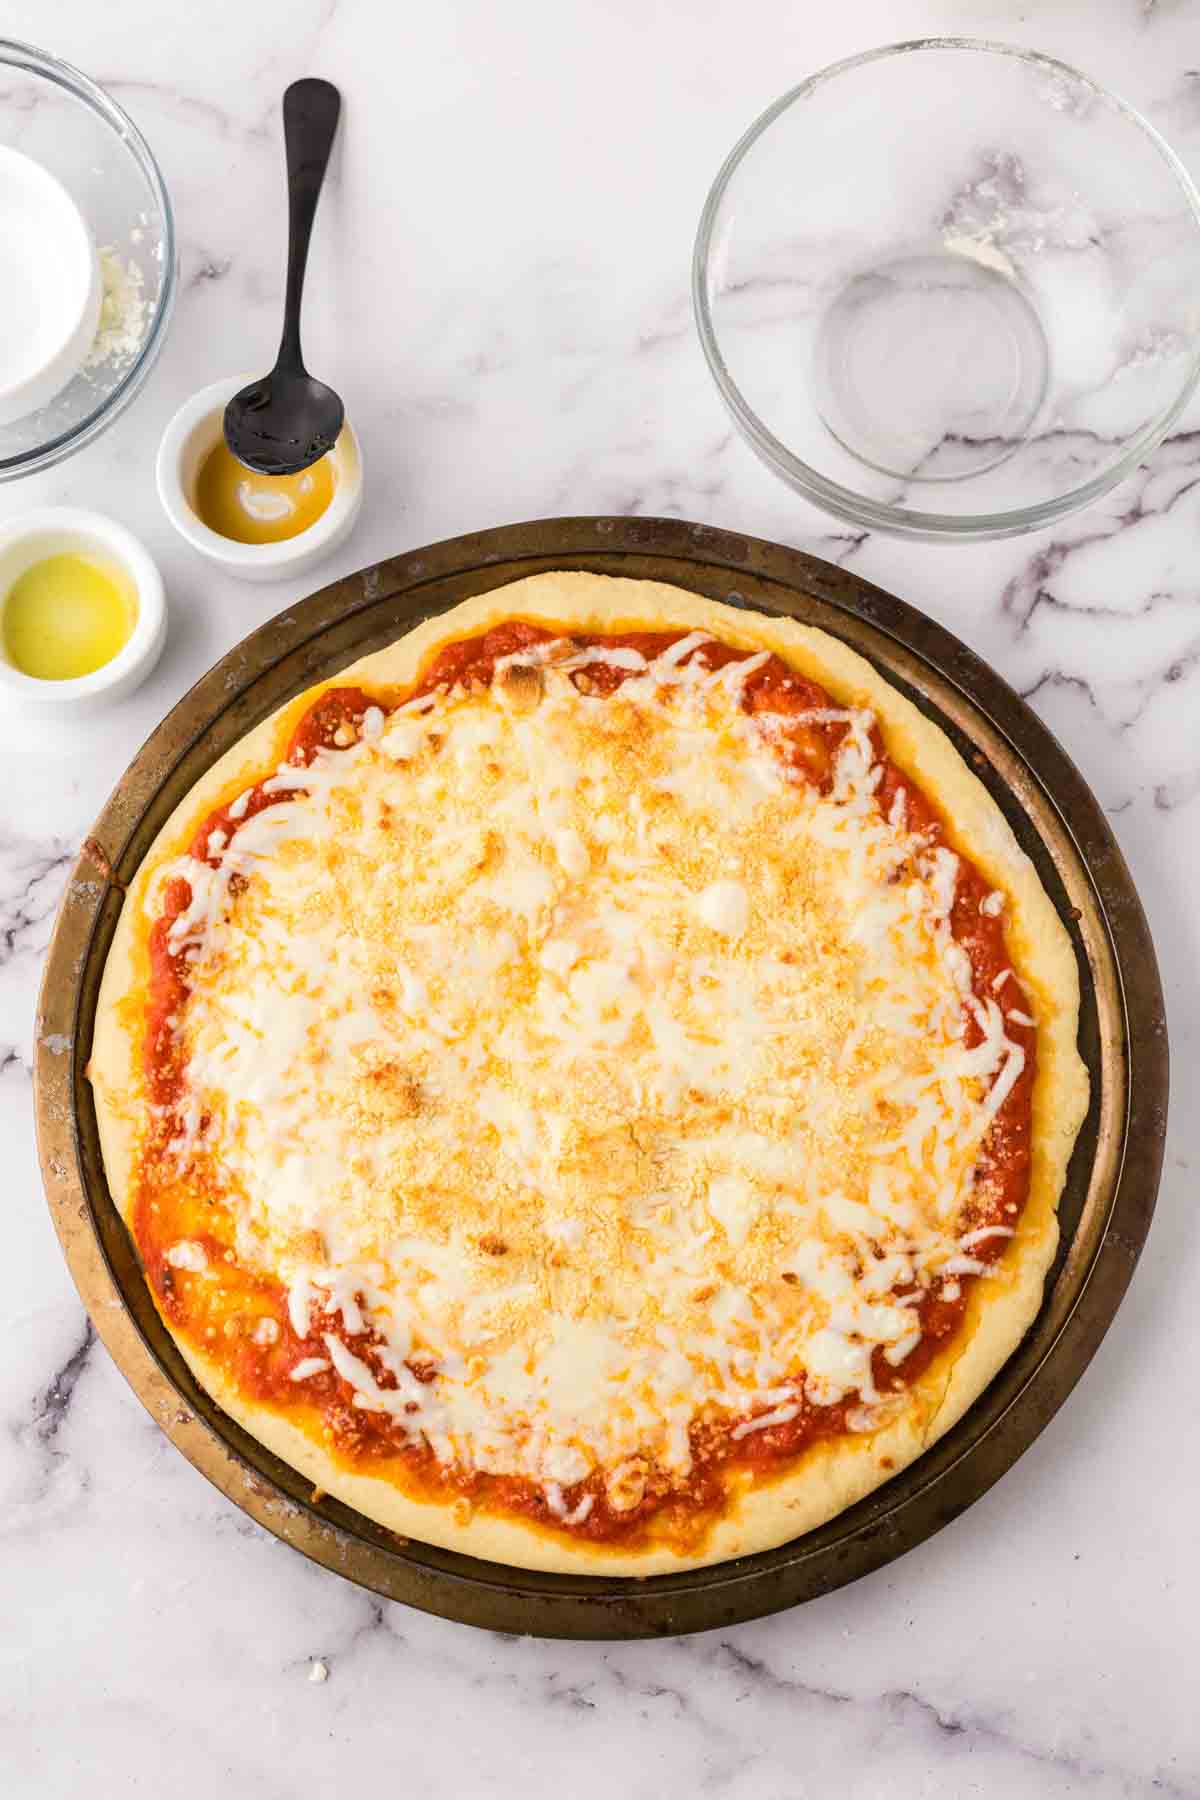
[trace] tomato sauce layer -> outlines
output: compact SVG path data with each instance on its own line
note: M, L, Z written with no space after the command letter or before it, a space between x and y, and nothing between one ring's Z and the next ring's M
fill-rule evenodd
M683 1481L649 1467L643 1499L618 1511L609 1504L601 1470L563 1492L564 1510L573 1511L590 1495L587 1517L567 1528L550 1508L542 1487L526 1479L440 1466L427 1444L408 1441L401 1420L353 1406L353 1388L331 1368L307 1379L301 1402L290 1373L304 1359L328 1360L323 1338L332 1332L370 1366L381 1389L395 1389L395 1377L373 1356L374 1332L349 1334L340 1315L315 1310L304 1338L292 1330L282 1284L239 1264L232 1250L233 1224L219 1194L206 1192L203 1179L176 1172L167 1147L174 1129L168 1120L186 1085L173 1023L188 1001L188 965L168 948L170 924L192 902L188 881L176 877L164 887L161 914L149 933L150 976L143 1055L148 1091L162 1119L142 1144L134 1212L135 1236L157 1301L169 1323L217 1361L245 1397L288 1414L318 1437L339 1464L386 1477L415 1498L462 1500L483 1510L519 1515L570 1538L634 1548L652 1540L695 1546L722 1511L729 1475L741 1469L762 1480L784 1472L815 1443L848 1434L859 1395L823 1407L797 1390L798 1410L787 1422L735 1435L743 1419L697 1420L690 1429L693 1468ZM1025 995L1008 953L1001 918L982 906L992 888L968 856L956 849L958 868L949 926L970 961L973 992L982 1000L1004 979L1007 1037L1024 1052L1024 1067L991 1123L986 1148L988 1174L961 1217L964 1231L999 1225L1006 1232L981 1239L971 1255L984 1265L1002 1255L1027 1199L1036 1044ZM319 751L352 743L370 706L384 711L438 689L489 685L499 659L562 635L517 620L447 646L411 690L375 693L353 686L327 688L300 719L287 746L286 761L304 768ZM876 1349L871 1373L881 1395L909 1388L959 1330L976 1276L966 1275L927 1289L895 1293L919 1313L921 1339L897 1367ZM837 710L827 691L772 656L742 682L741 704L749 714L806 715ZM903 789L906 826L933 847L948 843L946 822L931 801L891 760L876 725L871 740L881 775L875 794L884 817ZM809 721L794 724L780 757L820 792L828 789L847 725ZM228 804L214 809L194 836L189 853L212 863L245 818L295 797L295 790L267 792L259 782L231 815ZM628 647L652 660L686 635L680 631L570 635L573 647ZM183 1237L198 1243L221 1278L205 1281L168 1263L166 1249ZM630 676L603 660L574 672L579 690L605 698ZM751 653L709 640L694 652L710 669L747 658ZM415 1360L408 1365L420 1381L433 1379L437 1371ZM965 1047L979 1043L981 1028L968 1014Z

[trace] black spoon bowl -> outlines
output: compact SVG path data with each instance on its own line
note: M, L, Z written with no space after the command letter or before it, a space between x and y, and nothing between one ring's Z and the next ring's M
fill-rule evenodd
M289 240L284 325L275 366L270 373L248 384L228 402L224 416L224 436L229 449L240 462L258 473L277 476L298 473L324 456L334 446L344 422L344 406L337 392L308 373L301 354L300 315L309 244L317 206L340 115L339 91L327 81L308 77L289 85L283 97L283 114L289 197Z

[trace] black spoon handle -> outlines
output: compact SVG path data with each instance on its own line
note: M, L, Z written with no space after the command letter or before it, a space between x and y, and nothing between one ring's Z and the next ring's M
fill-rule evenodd
M300 336L300 311L312 227L340 115L340 93L330 82L317 78L304 78L289 85L282 100L289 199L289 238L284 322L278 361L303 371Z

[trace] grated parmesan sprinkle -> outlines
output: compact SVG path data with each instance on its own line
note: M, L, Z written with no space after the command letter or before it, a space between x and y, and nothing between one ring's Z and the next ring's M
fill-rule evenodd
M730 1421L739 1440L795 1419L799 1407L859 1395L864 1430L879 1416L873 1355L900 1367L920 1336L913 1290L989 1272L962 1220L991 1122L1026 1064L995 998L973 993L970 964L951 927L960 860L911 830L903 803L880 815L872 716L830 708L812 717L845 726L828 791L790 777L778 751L799 719L742 712L736 671L707 669L696 632L653 659L614 647L621 701L600 705L575 685L606 652L539 645L499 664L494 688L438 691L364 723L305 767L281 766L263 786L287 799L239 822L210 864L184 857L170 867L192 890L167 943L194 959L183 1021L189 1089L178 1116L180 1166L213 1164L232 1187L239 1256L281 1278L297 1338L340 1311L345 1330L291 1370L295 1382L332 1369L360 1411L388 1414L396 1432L428 1445L440 1464L530 1478L562 1524L583 1523L593 1500L573 1491L596 1471L622 1504L636 1505L649 1468L687 1473L696 1414Z
M124 260L114 245L107 245L98 250L102 291L101 307L96 337L83 365L89 371L109 362L118 367L132 361L140 349L145 335L149 303L143 296L144 276L137 262Z

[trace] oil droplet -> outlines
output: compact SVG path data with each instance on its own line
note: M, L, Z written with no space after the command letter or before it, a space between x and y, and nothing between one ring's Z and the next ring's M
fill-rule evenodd
M330 454L294 476L267 476L251 471L235 458L221 438L202 462L195 486L194 508L203 523L223 537L244 544L274 543L295 537L315 523L327 509L334 496L336 477Z
M20 575L5 596L0 636L7 660L21 672L45 681L71 680L88 674L110 662L128 641L137 618L136 590L130 576L117 564L92 555L70 552L50 556L33 564Z

